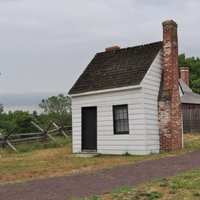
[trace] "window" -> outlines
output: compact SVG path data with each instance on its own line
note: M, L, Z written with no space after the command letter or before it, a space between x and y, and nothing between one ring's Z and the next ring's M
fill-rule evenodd
M129 134L129 130L128 115L128 105L115 105L117 106L113 106L113 113L114 129L114 134Z

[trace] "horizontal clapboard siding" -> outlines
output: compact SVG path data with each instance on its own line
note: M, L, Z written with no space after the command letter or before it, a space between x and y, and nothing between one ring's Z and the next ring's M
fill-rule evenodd
M98 94L76 97L72 97L72 112L73 134L73 152L77 153L81 152L81 108L84 107L97 106L97 149L99 153L106 154L122 154L128 152L132 154L145 154L145 133L144 124L145 120L144 111L143 96L142 89L129 89L129 90L110 92L111 93ZM113 124L113 105L121 105L124 104L128 104L129 124L129 135L114 135Z
M142 85L144 97L144 111L145 117L146 137L146 150L148 151L155 152L159 152L160 145L159 144L159 139L158 118L158 98L163 67L162 62L162 53L160 52L152 64L143 81Z

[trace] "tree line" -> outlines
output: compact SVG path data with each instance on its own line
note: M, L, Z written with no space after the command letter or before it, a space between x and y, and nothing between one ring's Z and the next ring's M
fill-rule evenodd
M8 132L12 130L14 127L14 132L17 133L23 133L36 132L38 131L36 127L31 124L31 120L35 122L39 125L44 128L47 127L50 121L53 120L57 125L62 126L71 126L71 100L69 96L66 96L62 94L57 95L59 96L53 96L46 99L44 99L39 103L39 107L43 110L41 113L36 113L38 112L34 111L31 113L23 111L16 110L15 112L10 111L7 113L4 112L4 108L2 104L0 104L0 132Z

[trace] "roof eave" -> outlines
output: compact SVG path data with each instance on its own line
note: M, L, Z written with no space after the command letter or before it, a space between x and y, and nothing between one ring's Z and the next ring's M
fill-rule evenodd
M109 89L99 90L87 92L80 93L74 94L69 94L72 98L75 97L85 96L90 95L99 94L112 92L125 91L123 90L138 89L143 87L140 85L133 85L135 86L130 86L115 88Z

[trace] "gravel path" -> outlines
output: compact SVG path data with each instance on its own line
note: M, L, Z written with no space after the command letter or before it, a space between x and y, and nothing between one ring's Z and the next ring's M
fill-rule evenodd
M128 185L135 186L141 183L147 182L155 179L173 175L179 172L182 172L198 168L200 168L200 151L196 151L179 156L175 156L154 160L146 161L134 164L131 164L120 166L115 167L109 170L96 171L95 173L91 173L52 178L44 179L40 179L18 184L7 184L0 187L0 200L66 200L71 198L69 197L81 197L93 195L102 193L109 190L122 185Z

